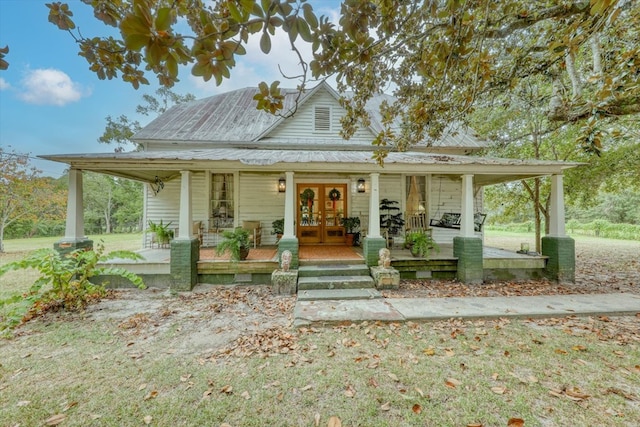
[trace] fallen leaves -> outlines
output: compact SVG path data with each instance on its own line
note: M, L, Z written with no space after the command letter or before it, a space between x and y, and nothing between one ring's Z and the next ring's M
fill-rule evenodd
M66 418L66 414L57 414L52 416L45 421L45 425L50 426L56 426L63 422Z
M564 397L576 402L580 402L589 398L591 396L582 392L579 388L575 387L567 388L569 387L564 387L560 389L552 388L549 389L549 394L555 397L562 398Z

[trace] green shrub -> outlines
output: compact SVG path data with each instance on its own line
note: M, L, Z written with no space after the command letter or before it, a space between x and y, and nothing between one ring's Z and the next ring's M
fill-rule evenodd
M121 268L105 267L98 267L97 263L116 258L122 258L138 260L143 259L140 255L127 251L115 251L105 255L103 244L98 244L95 250L79 250L63 255L51 248L37 250L21 260L10 263L0 267L0 276L9 271L32 268L37 270L40 274L27 293L14 295L0 301L0 332L13 329L18 325L47 312L56 310L79 311L84 309L90 302L99 300L106 292L103 284L92 283L91 279L101 275L112 275L124 277L140 288L146 287L140 277Z

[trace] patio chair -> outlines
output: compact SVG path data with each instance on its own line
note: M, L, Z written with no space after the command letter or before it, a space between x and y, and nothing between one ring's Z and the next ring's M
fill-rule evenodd
M254 248L261 245L262 227L260 221L252 221L246 220L242 222L242 228L249 232L249 238L250 244L252 244Z

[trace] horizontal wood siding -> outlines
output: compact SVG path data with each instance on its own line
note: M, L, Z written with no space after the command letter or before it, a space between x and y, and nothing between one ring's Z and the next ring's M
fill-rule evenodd
M347 112L339 104L337 100L326 91L322 90L315 94L300 107L294 116L284 121L267 136L271 138L282 139L292 138L297 139L308 139L313 138L343 140L339 133L341 129L340 118ZM328 132L324 131L314 131L314 111L316 105L331 107L332 111L331 117L332 121L331 126L332 130ZM374 136L368 129L359 129L349 141L360 141L371 142Z
M277 237L271 233L273 229L272 222L276 220L284 217L285 193L279 193L277 189L278 179L284 175L278 174L241 173L239 179L239 220L237 225L241 226L243 220L254 221L260 221L262 226L262 245L268 245L275 244Z
M146 226L147 228L150 220L157 224L161 219L165 225L169 222L171 222L170 228L177 232L179 221L179 208L180 186L180 179L175 179L165 183L164 188L155 196L152 191L146 191L146 204L147 208L146 217ZM145 246L151 246L151 233L145 233Z

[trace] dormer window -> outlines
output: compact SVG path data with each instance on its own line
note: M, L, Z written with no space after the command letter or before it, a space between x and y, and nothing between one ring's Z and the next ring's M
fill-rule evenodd
M317 131L326 132L331 131L331 107L327 106L315 106L314 123L314 130Z

